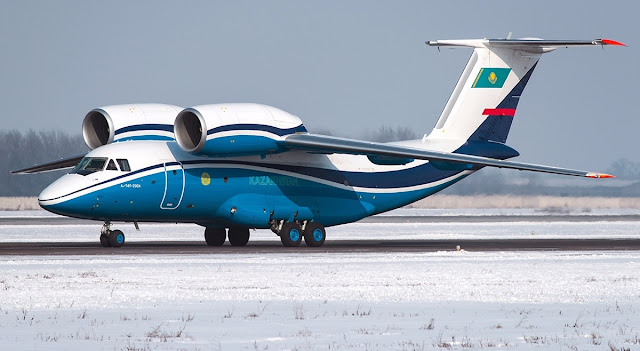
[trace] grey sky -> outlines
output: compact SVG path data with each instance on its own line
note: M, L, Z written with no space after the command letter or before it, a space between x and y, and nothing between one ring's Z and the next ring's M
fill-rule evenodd
M142 102L170 103L185 107L202 104L226 102L257 102L273 105L300 116L310 130L329 129L346 136L359 137L362 129L376 129L382 125L410 127L422 134L431 131L470 54L470 49L438 50L424 45L425 40L506 36L510 30L517 37L539 37L547 39L590 39L602 37L622 41L630 47L562 49L543 57L522 98L508 142L521 153L520 161L587 169L601 170L622 156L640 162L635 146L640 123L636 115L639 78L637 32L638 4L629 1L535 2L502 1L480 2L444 1L438 4L425 1L388 2L356 1L305 2L297 1L163 2L110 1L106 2L2 1L0 7L0 61L2 129L53 128L79 132L83 116L91 109L103 105Z

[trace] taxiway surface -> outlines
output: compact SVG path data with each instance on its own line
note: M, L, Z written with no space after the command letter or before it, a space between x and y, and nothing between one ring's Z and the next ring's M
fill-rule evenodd
M183 224L145 224L142 233L126 229L129 240L122 248L102 248L97 239L101 222L45 215L39 211L32 216L15 213L0 216L0 256L95 255L141 255L164 254L188 255L246 254L327 252L328 253L377 253L454 251L458 248L467 251L606 251L640 250L640 236L636 234L640 215L632 213L622 214L518 214L514 215L454 213L454 215L426 215L423 211L411 216L409 211L399 211L394 215L381 215L370 217L355 223L329 228L327 240L322 248L309 248L303 243L297 248L284 248L277 237L267 230L252 231L250 243L244 247L234 247L227 242L223 247L209 247L202 239L202 230L200 226ZM120 224L115 225L123 230L132 224Z
M462 250L471 251L584 251L640 250L640 239L504 239L466 240L345 240L327 241L322 248L307 247L303 244L296 248L286 248L276 241L253 241L244 247L236 247L226 244L220 247L209 247L203 242L166 241L160 242L138 242L126 243L122 248L102 248L98 242L80 242L62 243L40 242L18 243L0 243L0 256L93 255L122 255L175 254L179 255L208 254L250 254L324 252L330 253L357 252L370 253L455 251L459 245Z

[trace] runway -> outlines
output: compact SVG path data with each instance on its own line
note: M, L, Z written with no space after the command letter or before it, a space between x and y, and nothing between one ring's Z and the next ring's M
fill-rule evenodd
M182 255L274 254L291 253L383 253L455 251L458 246L463 250L471 252L512 251L607 251L640 250L640 235L636 235L640 215L632 213L550 214L526 213L488 214L484 212L458 212L436 215L427 211L421 212L398 211L393 213L369 217L355 223L327 228L327 242L320 248L307 247L303 242L298 248L284 248L277 237L267 230L252 231L251 239L246 247L234 247L227 242L223 247L208 247L202 238L202 227L191 224L166 224L140 223L141 232L134 231L132 224L115 223L114 228L124 230L128 240L122 248L103 248L97 239L102 222L47 215L40 212L31 214L6 214L0 217L0 256L95 255L148 255L159 254Z
M640 215L575 215L476 215L426 216L390 216L380 215L365 218L355 223L494 223L517 222L616 222L620 221L633 222L640 222ZM71 225L94 224L101 224L100 221L87 220L63 217L0 217L0 225Z
M203 242L166 241L160 242L136 242L126 243L122 248L104 248L97 242L82 242L60 243L43 242L17 243L0 243L0 256L35 256L58 255L142 255L161 254L184 255L261 254L324 252L329 253L372 253L456 251L457 246L466 251L603 251L640 250L640 239L516 239L466 240L343 240L327 241L322 248L307 247L303 244L296 248L286 248L276 241L250 241L246 247L236 247L226 244L221 247L209 247Z

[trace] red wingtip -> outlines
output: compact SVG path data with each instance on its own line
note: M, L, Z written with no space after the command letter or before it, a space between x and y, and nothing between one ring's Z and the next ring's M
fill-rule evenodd
M620 42L608 39L601 39L601 42L604 44L609 45L622 46L626 46L626 45Z
M599 173L588 173L590 174L585 175L590 178L616 178L615 176L607 174Z

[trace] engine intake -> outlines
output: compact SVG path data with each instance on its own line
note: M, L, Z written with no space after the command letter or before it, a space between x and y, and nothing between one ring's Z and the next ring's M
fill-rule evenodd
M86 144L90 149L94 149L100 146L113 142L113 128L111 119L107 113L99 109L94 109L87 114L84 119L82 125L83 136Z
M284 136L300 132L307 132L301 120L297 117L274 107L257 104L214 104L188 108L179 113L175 120L174 127L176 142L186 152L203 155L221 157L273 154L284 151L277 142Z
M160 104L130 104L126 105L114 105L94 109L85 116L82 125L83 136L86 144L91 149L114 142L129 140L174 140L173 123L177 114L182 108L177 106Z

